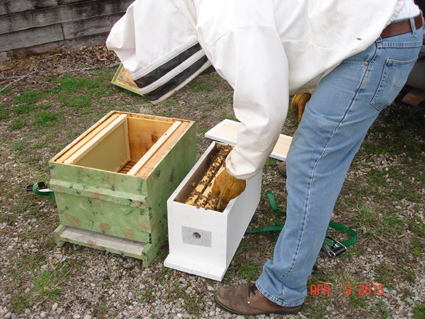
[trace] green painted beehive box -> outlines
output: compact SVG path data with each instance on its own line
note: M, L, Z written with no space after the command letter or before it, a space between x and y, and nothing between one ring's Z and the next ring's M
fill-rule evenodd
M190 121L138 114L113 111L108 114L48 162L51 176L50 187L54 192L61 224L55 229L55 237L58 245L68 242L103 250L143 260L144 267L149 265L166 239L167 231L167 200L195 163L196 155L196 138L194 122Z

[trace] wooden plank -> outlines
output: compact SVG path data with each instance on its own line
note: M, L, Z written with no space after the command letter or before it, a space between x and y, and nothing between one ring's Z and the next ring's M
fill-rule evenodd
M173 121L162 121L162 119L134 117L133 115L128 119L129 141L131 153L131 159L138 161L142 157L169 128L173 125Z
M138 173L135 175L144 179L147 179L153 167L158 163L159 159L163 157L165 152L173 146L176 142L184 133L189 126L191 122L183 122L172 135L162 145L157 151L145 164L138 172Z
M127 159L113 172L120 172L124 171L127 166L128 168L128 165L130 161L131 160Z
M103 45L106 41L107 38L109 34L109 30L108 32L102 33L71 39L67 39L65 40L61 43L57 43L57 48L66 49L70 50L79 48L83 46L88 47L94 45Z
M40 28L36 28L23 31L13 32L4 34L0 34L1 51L7 51L29 47L43 44L47 42L52 42L64 40L62 29L60 25L56 24Z
M5 5L6 4L0 3L0 15L6 15L8 12Z
M81 2L87 2L87 0L58 0L60 5L64 5L69 4ZM95 2L98 2L103 0L95 0ZM122 0L117 0L120 1L124 1Z
M85 153L81 158L74 162L74 164L88 168L93 168L110 172L115 172L117 168L122 167L127 160L126 147L124 143L124 129L125 123L120 125L104 137L102 141L98 143L90 150Z
M420 104L425 101L425 90L415 88L411 90L403 97L402 102L416 107Z
M176 120L182 121L184 120L182 120L174 118L163 117L159 116L151 115L136 113L131 113L131 118L134 118L148 120L152 120L160 122L166 122L170 123L170 127ZM120 113L119 111L118 113Z
M87 19L81 19L68 22L63 22L62 24L64 36L65 39L71 39L80 37L85 36L93 35L105 32L109 32L114 24L122 17L123 13L119 12L120 13L109 15L94 17Z
M13 13L32 10L38 9L46 7L57 6L59 1L55 0L20 0L18 1L10 1L6 4L9 12Z
M62 230L59 235L60 240L68 239L75 243L84 243L94 247L109 248L117 251L122 252L138 255L142 255L143 250L146 245L146 243L118 237L107 235L69 226L65 226Z
M234 121L226 119L221 122L214 127L212 129L205 133L205 137L209 138L213 140L232 145L235 145L237 140L237 135L239 126L239 122ZM290 147L292 141L292 137L282 134L280 134L277 142L270 156L271 157L280 160L285 160Z
M109 32L105 32L107 33L98 34L84 37L80 37L75 39L64 40L52 42L48 42L38 45L27 47L23 47L16 49L10 50L13 54L18 56L23 52L26 56L28 53L32 53L36 54L58 49L63 50L74 50L79 48L83 46L87 47L95 45L104 44L108 36ZM50 39L45 39L48 41Z
M106 116L99 122L94 125L81 136L67 147L63 153L59 154L59 157L54 162L62 163L72 155L79 149L83 146L95 136L111 123L121 115L118 114L113 114L109 116Z
M277 142L270 157L275 158L281 160L285 160L289 150L292 140L292 138L282 134L279 137Z
M119 167L116 171L116 172L124 174L127 174L131 169L137 162L129 160L127 161L121 166L123 167Z
M88 153L92 149L102 141L106 137L110 134L119 126L125 124L127 117L125 114L122 114L104 129L91 139L82 147L75 152L71 157L65 160L65 164L72 164L76 163Z
M128 122L128 118L127 115L125 119L124 130L124 138L125 150L127 161L130 161L131 157L130 147L129 143L129 139ZM120 116L122 116L121 114Z
M176 131L182 122L178 121L176 121L159 139L143 156L130 171L128 174L129 175L135 176L137 173L143 166L155 153L170 136L174 131Z
M224 120L217 125L212 129L205 134L206 137L217 135L228 140L234 145L236 140L237 140L237 134L239 126L239 123L235 121L228 120Z
M79 3L74 3L37 9L14 13L4 15L0 17L0 34L19 31L58 24L67 22L87 19L91 19L95 17L106 16L111 15L124 14L131 1L125 1L106 0L102 1L86 1ZM49 36L49 34L45 32L45 36ZM13 1L18 3L21 1Z

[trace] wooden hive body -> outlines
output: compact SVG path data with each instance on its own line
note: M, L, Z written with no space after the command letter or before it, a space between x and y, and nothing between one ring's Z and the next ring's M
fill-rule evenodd
M168 234L170 253L163 264L167 267L215 280L221 281L235 253L257 207L260 200L262 172L261 172L247 182L246 190L239 196L230 202L224 211L220 212L185 204L185 200L196 184L202 177L207 169L207 157L217 145L214 141L170 197L167 202L168 210Z
M194 122L138 114L113 111L104 117L52 159L49 163L51 177L50 188L54 191L61 225L54 231L58 245L68 242L100 249L143 260L144 265L148 266L167 237L167 212L166 201L195 163L196 155L196 139Z

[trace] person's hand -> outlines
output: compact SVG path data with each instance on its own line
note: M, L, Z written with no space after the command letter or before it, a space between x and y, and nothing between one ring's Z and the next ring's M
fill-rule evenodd
M217 211L223 211L229 202L231 200L235 198L241 194L245 189L246 185L246 181L238 179L232 176L228 173L225 168L217 177L214 182L211 195L218 198Z
M299 123L300 123L305 107L305 106L310 99L312 94L308 93L301 93L299 94L295 94L292 99L291 104L291 114L294 119Z

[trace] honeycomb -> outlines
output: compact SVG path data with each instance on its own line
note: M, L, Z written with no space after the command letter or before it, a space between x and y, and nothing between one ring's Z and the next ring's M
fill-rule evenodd
M228 155L232 149L232 146L226 145L218 145L214 152L211 152L209 158L207 159L208 167L205 173L198 183L194 185L194 188L187 199L185 200L185 204L194 206L205 209L216 210L219 198L212 196L212 189L215 179L225 168L225 161Z

